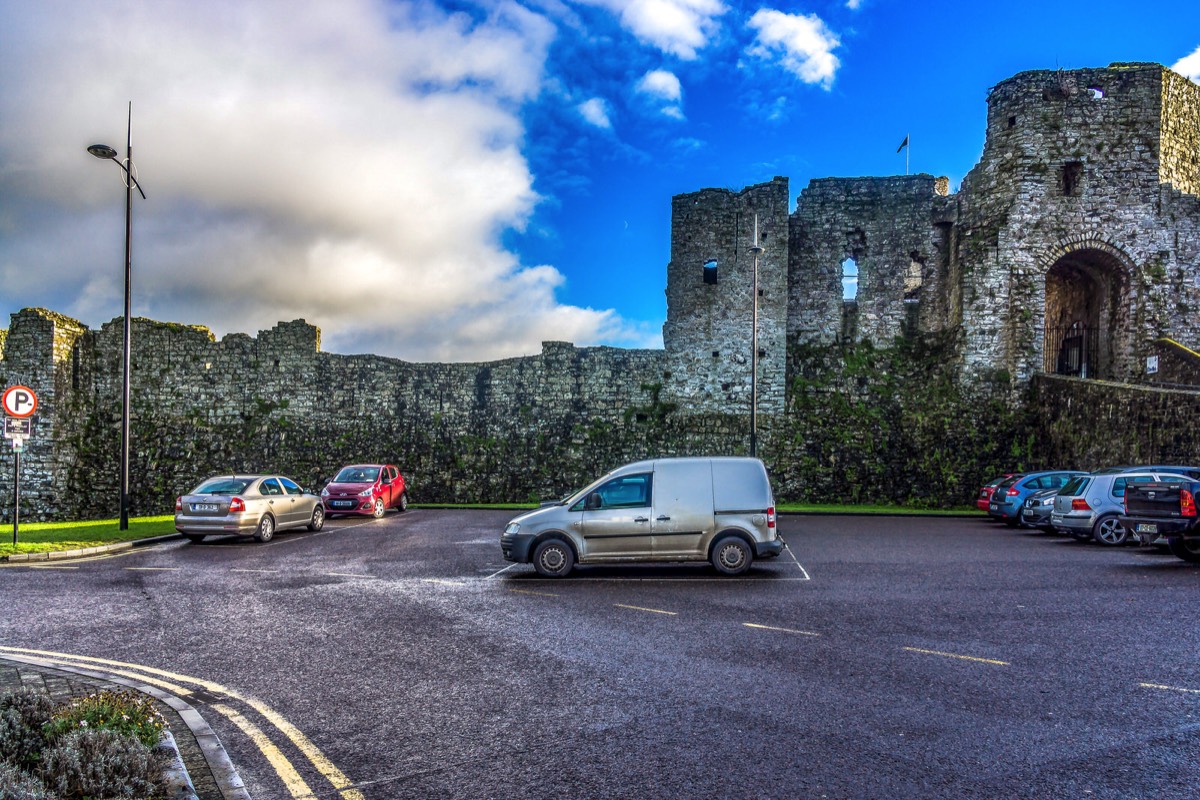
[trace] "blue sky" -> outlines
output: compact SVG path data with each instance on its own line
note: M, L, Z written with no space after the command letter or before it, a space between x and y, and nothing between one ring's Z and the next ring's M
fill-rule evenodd
M96 326L121 314L124 192L117 167L93 160L83 148L100 140L123 150L126 102L133 101L134 159L148 196L134 210L134 312L152 318L251 333L300 316L322 327L325 350L378 353L414 360L482 360L536 352L545 338L633 347L660 346L672 195L708 187L737 189L780 175L790 177L793 198L812 177L903 174L906 157L896 147L909 134L911 171L947 175L954 188L982 152L987 88L1021 70L1104 66L1113 61L1157 61L1200 80L1200 4L1193 2L920 3L877 0L762 4L698 0L527 0L521 3L229 0L207 2L112 0L97 19L95 4L58 0L30 4L0 0L6 23L0 32L0 315L28 306L47 306Z

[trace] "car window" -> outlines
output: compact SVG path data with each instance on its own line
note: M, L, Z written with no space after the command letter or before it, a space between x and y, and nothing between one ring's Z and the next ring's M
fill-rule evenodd
M250 484L250 480L228 477L209 479L195 489L191 494L234 495L243 493Z
M374 482L379 475L379 468L375 467L346 467L341 470L334 479L334 482L353 483L361 483Z
M284 477L280 477L279 480L287 494L294 495L300 495L304 493L302 488L297 484L289 479Z
M1087 476L1076 476L1065 484L1058 494L1064 496L1077 496L1083 494L1086 490L1092 479Z
M264 480L260 483L259 490L260 494L267 496L283 495L284 493L278 482L273 478L269 478Z
M616 508L635 508L649 506L651 501L651 472L624 476L612 480L598 487L595 493L600 495L602 503L601 507L605 509Z

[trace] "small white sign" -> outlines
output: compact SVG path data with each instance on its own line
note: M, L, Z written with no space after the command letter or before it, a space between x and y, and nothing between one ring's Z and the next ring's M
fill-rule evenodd
M1158 372L1159 366L1159 355L1152 355L1147 357L1146 362L1146 370L1147 374L1154 374Z

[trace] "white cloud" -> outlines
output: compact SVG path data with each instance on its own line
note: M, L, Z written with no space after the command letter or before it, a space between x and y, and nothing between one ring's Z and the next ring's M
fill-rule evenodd
M322 327L327 349L370 351L416 359L480 359L539 351L541 338L569 338L580 344L638 336L614 312L559 305L554 294L563 277L550 266L526 268L501 243L505 230L523 228L539 200L522 149L521 104L539 94L554 26L542 16L502 0L481 19L443 12L428 2L255 0L158 0L112 0L99 17L90 5L69 0L0 1L0 73L5 76L0 113L0 313L38 304L78 317L93 326L120 315L124 201L119 170L86 155L84 146L103 141L123 150L126 102L133 99L133 143L139 174L149 199L134 198L134 313L160 319L209 325L218 333L259 330L299 316Z
M841 44L838 38L817 15L793 15L770 9L760 9L750 19L749 26L758 32L755 41L747 50L748 54L767 61L776 62L806 83L819 84L828 90L831 86L840 63L832 51Z
M602 98L592 98L577 105L577 109L582 117L590 124L596 127L608 130L613 127L609 116L607 103Z
M1200 84L1200 46L1191 54L1179 60L1172 66L1172 70L1191 79Z
M861 7L863 0L847 0L846 4L846 8L853 10L857 10Z
M583 4L601 6L618 15L622 25L641 41L669 54L685 60L696 59L699 51L709 44L718 29L718 18L727 12L728 8L719 0L577 0Z
M685 118L682 109L682 88L678 77L672 72L660 69L648 72L641 78L635 86L635 90L657 104L659 112L666 116L681 120Z

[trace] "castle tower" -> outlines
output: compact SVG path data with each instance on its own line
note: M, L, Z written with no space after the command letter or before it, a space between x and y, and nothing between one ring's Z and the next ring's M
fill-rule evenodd
M755 268L755 224L761 251L757 257L758 413L781 413L784 407L786 360L788 229L789 191L787 178L777 177L769 182L748 187L739 192L711 188L673 197L671 258L667 278L667 316L663 334L669 375L665 380L664 393L679 405L681 411L741 413L750 411Z

